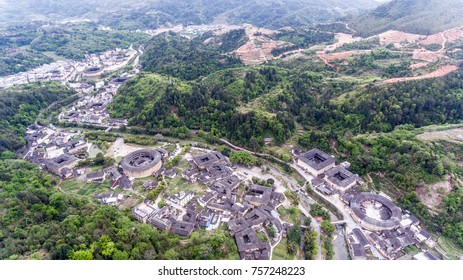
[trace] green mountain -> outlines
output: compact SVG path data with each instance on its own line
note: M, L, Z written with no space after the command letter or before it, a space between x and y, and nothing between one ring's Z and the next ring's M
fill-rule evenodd
M369 12L363 14L355 18L349 23L351 28L357 31L360 36L371 36L389 30L396 30L413 33L427 35L436 33L451 28L463 25L463 1L461 0L394 0L394 1L384 4Z
M156 1L150 0L146 1L128 0L113 1L105 0L85 0L76 2L71 0L2 0L0 4L2 11L0 15L0 25L33 20L46 21L55 21L79 19L100 20L102 24L106 24L118 28L154 28L167 23L199 24L212 22L218 17L234 23L245 23L274 28L280 28L286 26L309 26L319 23L332 21L348 15L355 15L363 10L375 8L380 3L370 0L310 0L306 1L288 0L272 0L268 1L260 0L162 0Z

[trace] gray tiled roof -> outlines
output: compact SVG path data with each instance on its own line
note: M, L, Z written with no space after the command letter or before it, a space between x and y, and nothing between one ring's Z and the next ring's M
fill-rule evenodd
M101 179L105 176L105 172L103 171L98 171L100 172L91 173L87 174L86 177L86 178L91 180L96 179Z
M300 155L299 155L298 159L302 161L317 171L322 169L334 163L335 163L335 158L318 149L315 148L307 152Z
M364 247L369 245L369 243L365 236L361 231L360 229L356 228L352 231L358 241L360 245Z
M366 254L365 249L362 245L358 244L351 244L352 252L352 253L355 258L358 258L362 257L362 258L366 257Z
M217 162L227 162L226 158L219 152L214 151L212 152L211 152L193 157L193 160L196 165L200 168L204 168L207 165Z
M264 186L257 185L253 185L251 188L249 193L244 198L244 200L250 203L254 202L255 203L262 204L267 204L270 200L272 192L272 188Z
M171 231L176 234L183 236L188 236L194 229L194 225L195 224L186 222L180 221L176 221L178 222L173 223L171 227Z
M358 176L354 174L344 168L340 166L336 166L326 172L325 173L329 180L338 186L342 188L345 188L355 182Z

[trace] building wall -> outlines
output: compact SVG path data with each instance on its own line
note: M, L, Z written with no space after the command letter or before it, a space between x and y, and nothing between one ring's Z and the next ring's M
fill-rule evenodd
M66 168L71 169L73 169L78 163L78 161L76 160L72 162L59 167L56 172L56 173L60 174L58 173L61 173L62 169Z
M314 169L310 166L298 158L297 160L297 164L308 171L310 173L315 176L321 175L322 174L335 166L335 163L333 163L318 171Z
M342 192L345 192L350 189L354 186L355 186L356 183L355 179L352 183L345 187L344 188L339 186L333 182L327 177L326 178L326 182L333 188Z
M350 213L353 219L363 228L367 230L375 232L379 232L385 230L392 230L398 227L382 227L371 224L361 219L352 211Z
M151 176L154 172L156 172L160 169L162 165L162 161L159 161L157 164L148 169L140 171L134 171L124 170L125 172L129 177L140 178Z

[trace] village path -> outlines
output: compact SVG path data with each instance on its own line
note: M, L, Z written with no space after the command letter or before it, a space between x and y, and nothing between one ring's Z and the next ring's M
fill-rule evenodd
M302 211L303 214L311 219L311 223L310 225L317 233L317 239L318 249L317 256L317 260L322 260L321 245L321 230L320 226L315 218L311 216L309 212L310 210L310 205L307 198L301 195L300 195L302 202L303 203L300 203L298 208Z

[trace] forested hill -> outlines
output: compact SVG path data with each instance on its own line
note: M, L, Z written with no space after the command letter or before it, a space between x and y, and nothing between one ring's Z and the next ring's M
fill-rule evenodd
M226 53L233 51L245 43L247 39L244 29L240 29L231 31L221 36L215 37L210 33L206 33L200 36L190 40L175 33L169 32L158 35L148 42L144 53L141 59L141 63L145 71L149 71L167 74L189 80L195 79L201 76L205 76L220 69L233 67L241 65L240 60ZM209 44L203 43L209 39Z
M427 35L437 33L455 27L463 25L463 0L394 0L357 17L350 23L350 27L358 32L358 35L365 36L369 36L381 33L390 30L396 30L418 34L422 34Z
M379 85L360 87L352 83L332 80L316 73L276 67L260 66L217 71L198 81L186 82L154 74L144 74L132 80L122 88L111 105L113 117L129 117L129 125L145 126L153 132L168 132L184 126L191 129L201 129L214 132L217 136L224 136L237 143L258 150L263 144L263 137L274 137L277 143L284 141L294 133L294 120L310 130L335 131L342 134L347 131L354 134L370 132L387 132L402 124L410 124L417 127L463 120L463 101L460 93L463 88L460 71L443 78L395 84L387 86Z
M34 122L39 112L58 100L61 102L66 102L67 98L71 98L76 92L58 83L33 83L8 89L0 89L0 154L6 150L15 151L20 148L25 144L24 135L25 137L26 127Z

